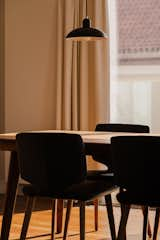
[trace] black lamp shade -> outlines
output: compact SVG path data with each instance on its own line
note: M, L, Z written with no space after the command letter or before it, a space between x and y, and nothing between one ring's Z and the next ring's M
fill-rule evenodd
M84 18L83 21L83 26L81 28L77 28L68 33L68 36L67 34L66 39L69 39L75 41L89 41L100 40L107 39L107 37L105 33L95 28L91 28L90 25L90 19L88 18Z

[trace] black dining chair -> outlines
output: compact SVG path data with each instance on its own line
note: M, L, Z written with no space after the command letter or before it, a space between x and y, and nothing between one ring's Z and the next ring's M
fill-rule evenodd
M126 136L112 137L111 142L111 146L113 166L115 182L122 190L118 193L117 198L123 207L123 210L121 218L120 223L117 240L123 240L125 235L127 221L131 205L139 205L144 207L143 235L143 240L146 240L146 232L148 220L148 211L149 207L156 208L156 213L154 229L153 236L153 240L157 240L157 232L159 219L160 205L160 191L159 193L160 186L159 175L160 163L159 159L160 149L160 137L152 136L142 136Z
M95 131L104 132L120 132L137 133L149 133L150 131L149 126L147 125L134 124L116 123L100 123L96 125ZM88 171L88 178L92 178L92 176L94 177L100 174L109 173L109 172L112 173L112 160L111 155L110 144L106 145L105 150L104 152L100 151L97 147L97 151L94 151L93 155L92 156L94 160L105 165L107 168L107 170L92 170Z
M107 145L105 145L105 147L102 152L101 148L96 148L92 156L94 160L98 162L103 164L103 165L108 168L104 170L89 170L87 173L87 178L90 179L95 179L95 178L99 179L104 177L105 175L105 178L113 178L112 160L111 153L111 148L110 144ZM149 133L150 131L149 126L147 125L134 124L116 123L100 123L96 125L95 131L104 132L116 132L145 133ZM98 227L98 200L96 200L95 199L94 204L95 210L94 208L95 214L95 228L97 231ZM150 223L148 226L148 235L151 237Z
M16 138L18 157L20 169L20 176L30 184L24 186L23 191L27 198L27 204L20 238L21 240L26 238L28 227L31 216L34 199L38 196L53 198L52 221L51 239L54 239L54 222L56 200L61 199L68 200L68 205L66 213L65 232L63 239L66 239L70 213L72 202L74 200L78 200L80 204L80 239L85 240L85 203L98 197L105 196L106 203L111 200L110 194L118 188L112 182L100 180L88 180L87 176L86 159L84 149L84 144L80 135L63 133L26 133L17 134ZM113 212L110 211L110 215L109 218L114 222Z

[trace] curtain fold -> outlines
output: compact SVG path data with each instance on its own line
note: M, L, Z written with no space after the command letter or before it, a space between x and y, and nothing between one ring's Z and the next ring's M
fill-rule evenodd
M56 24L57 27L55 36L56 40L56 53L55 58L57 66L56 67L56 97L55 95L56 103L56 129L81 130L93 130L97 122L106 122L109 118L109 38L107 41L85 42L72 42L65 39L66 34L74 28L81 26L82 20L85 16L85 0L57 0L57 9L55 9L57 23ZM93 27L99 28L108 33L108 23L107 4L107 0L88 0L88 15L91 20L91 23Z

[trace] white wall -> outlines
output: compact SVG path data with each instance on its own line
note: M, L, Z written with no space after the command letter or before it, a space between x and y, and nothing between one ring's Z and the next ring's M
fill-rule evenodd
M10 132L11 131L47 129L53 129L55 125L55 106L54 97L55 93L54 70L54 47L55 25L55 7L56 1L50 0L5 0L5 16L4 29L0 26L1 38L5 36L5 49L3 59L5 59L5 66L2 66L2 60L0 66L4 68L4 77L1 76L0 81L1 86L4 86L3 93L4 99L1 99L0 118L0 122L4 122L2 131ZM0 178L7 179L7 168L8 164L5 160L5 165L0 170ZM3 164L3 159L0 164Z
M4 35L4 27L5 23L4 18L5 17L4 12L4 0L0 0L0 132L3 132L4 128L4 76L5 78L4 63L5 54L4 47L4 40L5 42ZM5 176L4 175L3 168L4 170L4 160L3 162L4 155L1 151L0 154L0 169L2 169L2 171L0 173L0 183L2 182Z
M55 25L53 8L55 7L55 1L49 0L6 0L5 23L5 69L5 130L10 131L52 128L54 127L54 112L55 104L53 100L55 88L54 85L54 53L53 49L54 39L54 31Z

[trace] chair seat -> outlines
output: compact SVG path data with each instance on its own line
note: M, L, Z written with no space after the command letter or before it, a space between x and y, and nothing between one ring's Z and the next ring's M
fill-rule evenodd
M87 201L92 199L112 193L114 189L115 190L118 189L117 186L114 185L112 179L111 181L107 181L99 180L99 181L86 180L78 184L75 184L67 188L62 192L60 193L61 192L55 193L57 192L52 192L51 189L49 191L44 189L39 189L32 185L28 185L24 186L23 191L23 192L25 195L34 196L44 196L57 199L74 199L83 201Z
M109 170L106 169L104 170L88 170L87 173L87 179L90 180L98 180L96 179L101 180L105 180L109 181L107 180L113 181L114 174L107 171Z
M154 195L155 194L150 194L146 196L138 193L135 195L133 195L133 193L127 191L121 192L117 194L117 199L120 203L134 205L142 205L146 206L147 205L151 207L160 207L160 193L159 194L157 189L157 193L155 198ZM158 194L159 196L157 196Z

